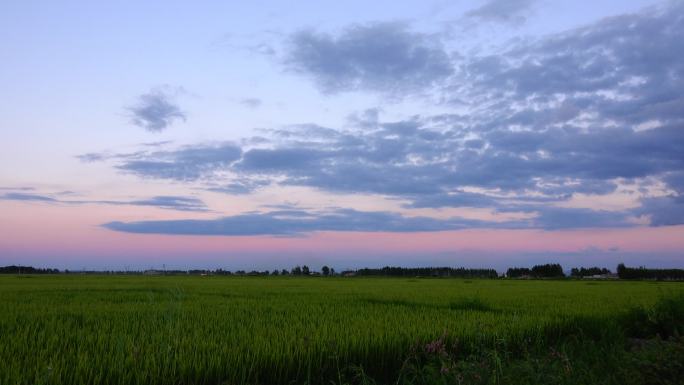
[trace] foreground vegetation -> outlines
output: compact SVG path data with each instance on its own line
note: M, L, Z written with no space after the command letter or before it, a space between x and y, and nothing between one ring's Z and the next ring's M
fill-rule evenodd
M9 275L0 277L0 384L249 384L306 383L313 384L398 383L402 384L549 383L678 384L684 376L684 329L684 283L658 282L370 278L142 276Z

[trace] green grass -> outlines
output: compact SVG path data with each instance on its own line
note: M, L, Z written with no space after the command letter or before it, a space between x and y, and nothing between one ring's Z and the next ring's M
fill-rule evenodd
M570 354L589 361L582 367L599 376L604 368L590 369L602 355L625 350L621 324L626 318L644 323L650 318L636 315L632 309L651 309L662 297L672 297L684 289L683 283L418 279L380 278L347 278L131 276L0 276L0 384L218 384L335 383L371 381L394 383L407 366L407 357L417 357L416 347L444 336L444 342L458 351L459 365L485 360L501 373L485 380L501 384L507 374L537 373L532 365L554 346L585 351Z

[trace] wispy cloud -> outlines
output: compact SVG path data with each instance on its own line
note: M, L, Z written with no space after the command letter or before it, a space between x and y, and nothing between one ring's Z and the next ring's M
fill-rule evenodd
M32 191L36 189L33 187L22 186L18 187L4 186L2 187L0 187L0 191Z
M31 193L10 192L0 195L0 200L28 201L41 202L58 202L58 200L48 196Z
M155 196L150 198L127 200L90 200L60 199L55 196L68 195L72 194L64 194L64 192L50 195L33 193L10 192L0 195L0 200L50 203L51 204L81 205L85 204L108 205L147 206L180 211L191 211L200 212L209 211L205 203L200 199L193 197L171 196Z
M109 204L120 205L147 206L180 211L191 211L198 212L209 211L207 207L203 201L194 197L170 196L155 196L150 198L124 201L83 201L83 203Z

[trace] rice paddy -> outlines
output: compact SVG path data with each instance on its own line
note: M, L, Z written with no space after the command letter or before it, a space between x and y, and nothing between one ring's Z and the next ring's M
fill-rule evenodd
M463 352L474 352L489 347L510 351L547 344L549 339L573 329L575 323L590 324L598 334L616 328L616 318L635 308L650 308L661 298L682 292L684 284L671 282L475 280L447 279L267 277L127 276L53 275L45 276L0 276L0 384L225 384L344 383L350 368L359 368L379 382L390 381L401 368L408 353L417 345L444 338L457 343Z

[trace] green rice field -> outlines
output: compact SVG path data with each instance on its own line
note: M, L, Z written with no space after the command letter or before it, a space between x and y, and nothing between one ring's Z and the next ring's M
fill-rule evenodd
M604 355L633 354L625 345L630 325L649 322L649 311L661 300L675 297L680 303L684 284L673 282L542 280L498 280L363 278L175 276L115 276L69 275L23 276L0 276L0 384L259 384L428 383L442 379L444 383L514 383L513 378L530 379L543 367L559 376L546 382L603 380L607 383L620 383L619 372L612 378L601 365L613 371L621 362L611 362ZM668 345L654 353L672 354ZM668 313L672 323L684 321Z

